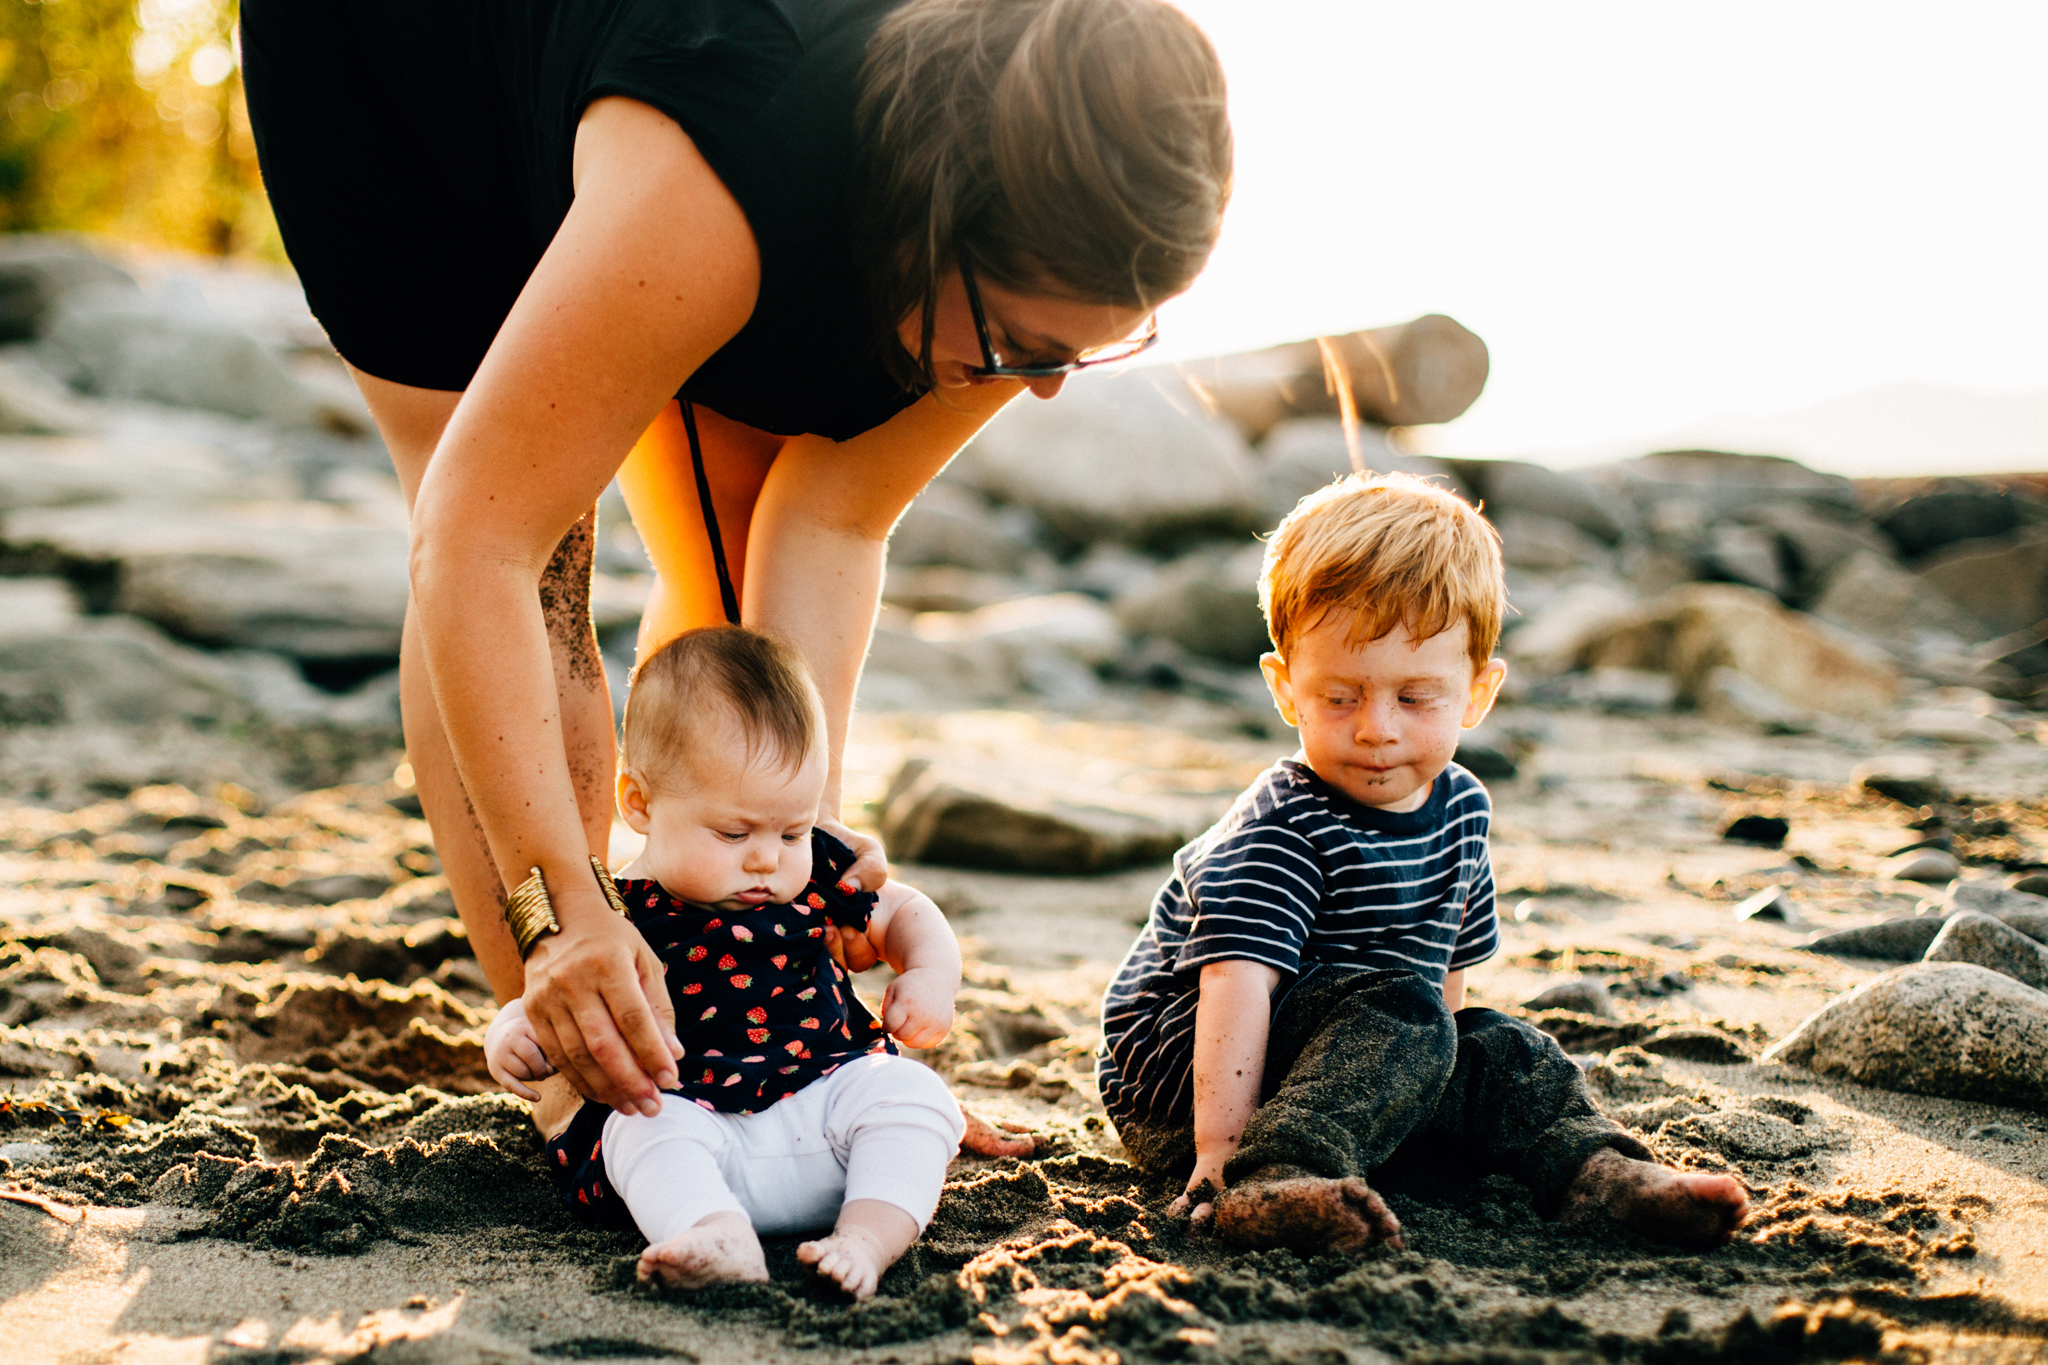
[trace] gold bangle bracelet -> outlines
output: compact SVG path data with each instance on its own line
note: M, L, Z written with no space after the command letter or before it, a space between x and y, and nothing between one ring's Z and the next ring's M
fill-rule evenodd
M505 907L506 921L522 959L528 956L538 939L561 930L541 870L537 866L530 868L530 875L508 896ZM589 861L600 888L611 908L623 917L628 913L611 875L602 861L593 855Z

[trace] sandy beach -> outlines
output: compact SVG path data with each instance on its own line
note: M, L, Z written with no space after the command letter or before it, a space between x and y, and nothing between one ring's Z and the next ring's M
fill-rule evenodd
M1156 866L1079 879L902 867L946 908L971 957L955 1034L927 1056L972 1109L1042 1135L1033 1160L958 1161L933 1227L866 1304L848 1305L799 1273L792 1240L770 1242L773 1284L661 1298L633 1286L637 1238L579 1230L556 1207L518 1103L491 1092L479 1041L490 1010L404 790L391 782L322 790L263 808L244 792L148 788L72 811L6 806L0 968L0 1151L10 1163L0 1204L0 1289L7 1361L871 1360L880 1362L1345 1361L2027 1361L2048 1353L2048 1122L2032 1111L1877 1091L1754 1058L1817 1007L1892 964L1802 951L1813 934L1910 912L1925 889L1874 875L1914 812L1846 784L1858 752L1821 736L1763 738L1687 716L1506 715L1546 737L1518 778L1494 782L1503 951L1470 977L1473 1002L1508 1009L1567 978L1606 982L1611 1015L1525 1010L1582 1059L1601 1104L1677 1166L1738 1172L1755 1209L1738 1242L1707 1254L1676 1254L1615 1230L1568 1230L1540 1218L1514 1180L1450 1169L1382 1172L1408 1248L1349 1256L1230 1251L1166 1216L1171 1194L1127 1165L1090 1083L1098 995L1161 878ZM1118 788L1221 803L1284 744L1155 725L981 713L864 718L849 750L856 804L922 745L1010 752ZM2013 748L1939 755L1949 784L1998 804L2015 838L2041 837L2047 773ZM1782 851L1718 838L1729 819L1754 812L1791 823ZM1769 884L1787 887L1801 922L1736 921L1733 906Z

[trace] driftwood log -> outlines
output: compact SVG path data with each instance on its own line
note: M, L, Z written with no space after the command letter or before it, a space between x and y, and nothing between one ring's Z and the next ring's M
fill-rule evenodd
M1344 367L1360 419L1387 427L1448 422L1465 412L1481 393L1489 373L1488 349L1478 336L1447 316L1429 314L1401 324L1327 338L1331 352ZM1286 417L1339 413L1339 399L1325 371L1323 346L1313 339L1245 353L1183 363L1181 372L1207 394L1216 411L1232 420L1254 443Z

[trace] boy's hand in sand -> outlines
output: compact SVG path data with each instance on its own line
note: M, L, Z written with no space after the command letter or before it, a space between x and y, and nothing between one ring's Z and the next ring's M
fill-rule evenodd
M1189 1177L1183 1192L1168 1208L1168 1215L1175 1217L1188 1217L1196 1228L1206 1226L1214 1215L1214 1200L1225 1188L1223 1171L1229 1152L1199 1155L1194 1169Z
M889 984L884 994L882 1022L888 1033L907 1046L917 1048L932 1047L944 1038L952 1026L958 976L933 967L921 967L905 972Z
M489 1074L505 1089L528 1102L538 1102L540 1095L527 1084L555 1074L555 1069L544 1056L527 1018L523 1000L515 999L502 1006L486 1033L484 1047Z

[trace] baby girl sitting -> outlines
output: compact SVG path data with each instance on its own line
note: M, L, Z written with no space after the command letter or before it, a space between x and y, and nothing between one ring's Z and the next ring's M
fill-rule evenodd
M840 888L854 854L814 825L827 775L821 703L799 657L783 644L739 626L689 631L637 669L626 715L617 800L625 822L648 838L644 854L615 880L627 912L662 961L684 1050L674 1101L650 1118L588 1103L548 1146L548 1160L572 1215L600 1226L636 1225L650 1242L637 1267L641 1279L683 1287L768 1278L759 1236L834 1226L831 1235L799 1246L798 1258L854 1296L865 1298L928 1224L965 1125L954 1097L928 1067L896 1055L887 1034L918 1048L947 1034L960 979L959 949L941 913L925 895L893 881L874 894ZM486 1035L491 1075L522 1098L538 1098L528 1084L552 1073L517 1000L504 1006ZM896 972L876 1021L829 952L828 923L859 930Z

